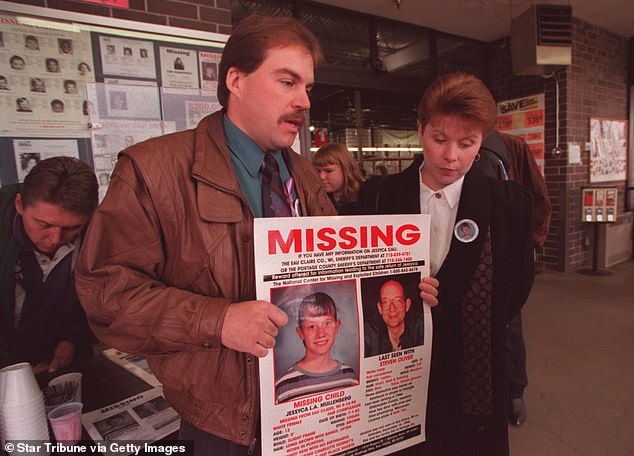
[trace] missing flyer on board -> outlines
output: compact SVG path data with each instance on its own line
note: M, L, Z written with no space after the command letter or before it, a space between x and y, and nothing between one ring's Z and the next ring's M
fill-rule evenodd
M262 422L262 453L272 455L385 455L424 441L425 420L432 337L431 311L419 298L418 285L422 277L429 275L429 244L430 220L428 215L383 215L374 216L301 217L297 218L260 218L254 220L257 298L272 302L286 312L289 318L288 324L280 328L275 347L260 362L260 387Z

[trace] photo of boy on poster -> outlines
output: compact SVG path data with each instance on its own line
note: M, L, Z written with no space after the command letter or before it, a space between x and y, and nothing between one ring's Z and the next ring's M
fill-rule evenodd
M364 358L421 345L424 343L424 325L422 303L418 291L420 273L408 273L364 278L360 279L364 324ZM390 337L390 333L400 333L399 348L394 348L394 342ZM400 324L402 329L396 329Z
M275 288L271 289L271 301L277 305L289 315L289 323L280 328L273 351L276 383L294 364L303 359L306 353L306 349L297 332L298 324L298 313L301 303L305 297L317 293L325 293L333 300L336 306L337 318L340 322L335 341L330 351L330 357L351 368L356 374L355 384L358 384L359 368L359 316L357 311L356 292L356 282L352 280L330 282Z

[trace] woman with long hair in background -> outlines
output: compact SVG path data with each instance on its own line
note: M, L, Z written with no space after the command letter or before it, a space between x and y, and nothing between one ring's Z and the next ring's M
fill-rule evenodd
M319 148L313 157L313 164L319 175L324 189L327 193L336 209L339 214L349 214L353 213L353 207L357 200L357 195L362 184L365 180L357 163L349 150L343 144L335 143L329 143Z

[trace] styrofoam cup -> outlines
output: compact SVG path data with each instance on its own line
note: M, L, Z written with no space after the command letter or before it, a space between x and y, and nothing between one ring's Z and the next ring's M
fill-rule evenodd
M0 403L7 405L20 405L27 401L32 400L41 394L36 378L29 363L20 363L5 367L0 370Z
M60 402L51 402L51 398L45 394L45 401L48 412L56 406L69 402L81 402L81 387L82 373L78 372L72 372L70 373L64 374L51 379L48 383L48 387L56 391L62 391L65 386L71 389L72 394L70 394Z

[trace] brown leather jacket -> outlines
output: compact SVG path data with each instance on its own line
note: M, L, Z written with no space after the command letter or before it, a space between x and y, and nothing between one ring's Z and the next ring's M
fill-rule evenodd
M535 160L534 156L527 143L519 137L499 132L500 135L507 149L510 161L511 162L508 171L510 180L518 182L528 187L532 194L534 206L533 211L534 222L533 235L536 247L542 247L548 235L551 221L552 211L552 206L544 177L541 173Z
M259 409L258 358L223 347L220 340L225 311L231 302L256 299L253 242L253 216L241 191L232 166L222 124L222 111L205 118L195 129L148 140L121 152L105 199L95 214L89 227L76 269L76 288L93 330L105 342L123 351L146 355L152 369L163 385L165 396L183 418L202 430L243 445L253 443ZM296 153L286 149L284 157L295 184L303 215L335 215L334 210L311 165Z

